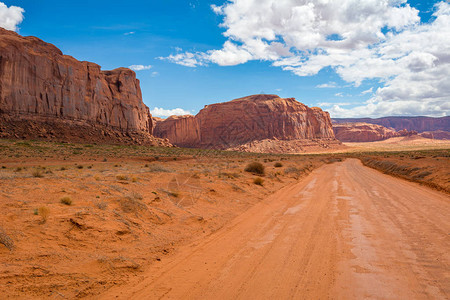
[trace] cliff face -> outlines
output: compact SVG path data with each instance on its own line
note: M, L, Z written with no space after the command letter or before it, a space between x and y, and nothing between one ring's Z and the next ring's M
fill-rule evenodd
M178 146L223 149L228 149L237 147L253 141L269 139L270 140L301 140L324 139L334 140L334 135L329 114L318 108L310 108L292 98L283 99L275 95L254 95L222 103L208 105L195 116L172 117L157 123L155 130L155 136L166 138L172 143Z
M400 136L400 134L394 130L379 125L364 123L346 123L342 124L333 124L333 130L337 139L343 142L370 142L382 140L387 139L393 137Z
M159 119L153 118L156 122L155 124L154 135L158 137L162 137L166 138L170 141L177 141L176 145L181 145L185 147L194 147L200 144L200 129L199 124L197 120L194 116L190 115L185 115L183 116L172 116L166 119Z
M125 68L121 68L110 71L102 71L99 65L88 62L81 62L69 56L63 55L59 49L35 37L23 37L13 32L0 28L0 113L4 122L15 122L19 120L28 121L37 124L44 122L63 122L92 129L97 128L103 130L103 135L139 135L151 137L152 129L151 115L148 108L143 104L139 81L132 70Z
M418 117L386 117L374 119L370 118L337 118L333 119L333 123L358 123L362 122L367 123L380 125L385 127L392 128L398 131L405 129L409 131L415 131L420 132L441 130L444 131L450 131L450 116L437 118L427 117Z

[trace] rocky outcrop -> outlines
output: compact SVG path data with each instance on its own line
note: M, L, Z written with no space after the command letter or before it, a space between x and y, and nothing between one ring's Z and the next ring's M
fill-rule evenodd
M90 140L94 136L104 136L106 140L116 141L134 140L154 142L152 135L152 119L148 108L142 101L142 97L138 79L132 70L125 68L121 68L110 71L102 71L99 65L89 62L81 62L70 56L64 55L58 48L35 37L23 37L11 31L0 29L0 117L3 130L0 134L4 136L10 134L9 130L19 121L28 122L38 128L36 132L30 129L23 134L33 136L46 134L39 131L39 123L50 125L55 124L54 129L63 124L75 130L78 135L84 132L92 134L86 134L86 139ZM60 132L55 131L53 137L70 140L70 132Z
M415 131L410 131L406 130L396 131L392 129L379 125L366 123L344 123L342 124L333 124L333 130L337 139L342 142L370 142L383 140L394 137L415 135L418 133Z
M429 131L420 133L420 136L431 139L448 140L450 140L450 133L449 131L437 130L435 131Z
M393 137L399 136L396 131L379 125L364 123L345 123L343 124L333 124L333 130L337 139L343 142L370 142L382 140L387 139Z
M423 117L420 116L416 117L386 117L374 119L370 118L333 118L333 123L337 124L340 123L361 123L361 122L373 124L381 125L388 128L392 128L398 131L405 129L408 131L415 131L420 132L441 130L444 131L450 131L450 116L436 118L430 117Z
M170 141L176 141L176 145L187 147L195 147L200 144L201 140L200 135L200 128L199 123L195 117L191 115L186 115L182 116L171 116L166 119L155 119L156 123L155 124L154 135L158 137L162 137L166 138Z
M177 146L221 149L232 149L255 141L270 140L274 141L279 140L302 140L309 141L313 140L330 141L335 141L330 118L328 113L323 111L319 108L311 108L297 101L293 98L281 98L275 95L253 95L223 103L219 103L205 106L196 116L171 117L163 121L157 122L155 129L155 137L168 138L170 142ZM296 153L296 148L291 150Z

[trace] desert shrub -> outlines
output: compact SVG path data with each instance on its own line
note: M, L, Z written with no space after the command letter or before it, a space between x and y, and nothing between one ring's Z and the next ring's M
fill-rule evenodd
M258 185L263 186L264 180L260 177L258 177L254 179L253 182L254 184Z
M83 165L77 165L78 170L79 169L83 169Z
M219 177L223 177L231 179L239 178L237 177L241 176L237 173L236 173L220 172L219 175Z
M142 200L143 198L144 197L140 194L136 192L132 192L130 195L130 197L134 198L135 199Z
M32 174L33 177L40 178L44 177L44 176L41 172L41 171L36 169L36 170L33 171Z
M247 172L251 172L249 173L264 175L265 173L265 166L258 162L254 162L249 164L248 164L244 170Z
M172 172L172 170L160 165L150 165L149 167L149 171L152 172L164 172L168 173Z
M298 170L298 168L294 166L291 166L289 167L284 170L285 174L299 174L301 172L299 168Z
M37 209L38 213L42 218L42 222L45 223L47 220L50 213L50 211L47 207L43 206L42 206Z
M63 171L68 169L65 167L61 167L60 170Z
M118 180L127 181L128 179L129 178L125 175L116 175L116 179Z
M68 206L72 205L72 199L69 197L67 196L62 198L61 197L60 202L61 204L68 205Z
M132 195L122 198L119 203L121 208L123 212L128 213L136 213L145 209L147 207L146 206L141 200L136 198Z
M3 229L4 228L0 227L0 244L3 244L8 250L12 251L14 248L14 244L13 240L9 237Z
M104 201L97 201L96 203L95 201L95 206L100 209L103 210L104 210L108 207L108 203Z
M280 162L277 162L273 165L277 168L281 167L284 165Z
M19 172L22 171L22 167L17 167L15 170L15 172Z

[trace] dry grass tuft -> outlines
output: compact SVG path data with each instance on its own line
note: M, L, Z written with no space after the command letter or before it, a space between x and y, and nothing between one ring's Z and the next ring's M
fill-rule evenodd
M116 175L116 179L122 181L126 181L128 180L128 176L124 175L119 174L121 175Z
M141 201L142 198L140 199L134 195L130 195L125 197L121 199L119 203L121 208L123 212L128 213L136 213L145 209L146 209L146 205Z
M264 180L260 177L258 177L254 179L253 182L254 184L258 185L263 186Z
M44 177L44 176L41 172L41 171L36 169L36 170L33 171L32 174L33 177L40 178Z
M61 197L60 202L61 204L68 205L68 206L72 205L72 199L69 197L67 196L62 198Z
M258 162L254 162L249 164L248 164L244 170L247 172L249 172L255 174L264 175L265 173L265 166Z
M48 217L50 213L50 212L49 208L45 207L46 206L43 206L39 207L37 211L38 211L38 216L39 214L42 218L42 223L46 223L48 219Z
M1 226L0 227L0 244L3 244L7 249L11 251L14 249L15 245L13 240L9 237Z

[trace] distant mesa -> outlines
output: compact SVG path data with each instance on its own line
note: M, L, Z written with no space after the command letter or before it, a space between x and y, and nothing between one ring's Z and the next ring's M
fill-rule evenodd
M102 71L99 65L89 62L81 62L70 56L64 55L58 48L35 37L23 37L14 32L0 28L0 137L19 138L33 138L85 142L132 143L156 145L171 145L166 141L155 139L152 135L153 128L151 115L148 108L143 102L139 83L134 72L126 68L120 68L110 71Z
M414 130L420 133L427 131L445 131L450 132L450 116L436 118L419 116L413 117L386 117L371 119L373 118L333 118L332 120L334 124L347 123L367 123L380 125L388 128L392 128L397 131L406 129L406 130L410 131Z
M301 152L308 148L316 147L321 149L341 144L335 139L329 114L316 107L311 108L297 101L293 98L281 98L276 95L263 95L253 95L222 103L207 105L195 116L190 115L182 116L172 116L164 120L156 120L154 135L161 138L166 138L175 145L182 147L188 147L220 149L259 152Z
M359 122L360 123L351 123L333 124L333 130L335 134L336 138L342 142L370 142L379 141L387 139L394 137L407 136L417 135L417 131L411 131L405 130L397 131L391 128L387 128L383 126L379 125Z

